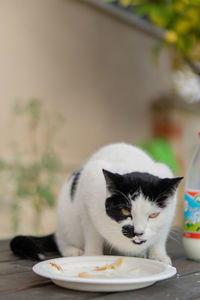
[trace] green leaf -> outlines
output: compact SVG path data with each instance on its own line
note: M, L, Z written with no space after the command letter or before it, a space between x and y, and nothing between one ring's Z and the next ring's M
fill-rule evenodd
M143 4L145 5L139 5L133 8L133 12L134 11L138 14L142 16L148 15L151 10L151 5L145 4L147 5Z
M37 193L40 198L42 198L49 207L53 207L55 203L54 195L52 191L50 186L46 185L47 186L39 184L37 186Z
M59 157L54 153L45 153L42 158L42 161L41 162L44 168L48 170L50 172L54 172L58 171L61 167L61 162Z
M5 169L7 167L7 163L3 160L0 160L0 171Z
M181 52L187 55L189 53L193 43L192 38L192 37L188 35L184 35L184 36L179 37L178 43L179 49L180 47Z

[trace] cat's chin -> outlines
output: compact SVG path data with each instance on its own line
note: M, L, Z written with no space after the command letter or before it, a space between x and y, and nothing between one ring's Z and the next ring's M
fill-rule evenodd
M146 240L132 240L133 243L137 245L140 245L146 242Z

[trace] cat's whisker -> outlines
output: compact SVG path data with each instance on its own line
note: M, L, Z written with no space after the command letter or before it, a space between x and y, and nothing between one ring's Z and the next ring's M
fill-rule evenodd
M178 239L175 238L169 234L168 237L169 238L173 240L178 242Z
M180 238L179 231L178 233L176 229L172 229L171 228L170 233L172 233L178 237L176 238Z
M168 239L169 238L179 243L180 243L180 238L176 237L174 237L170 232L168 235Z
M171 229L168 236L169 238L175 241L180 242L180 236L178 234L176 230ZM175 236L173 236L174 233Z
M111 254L114 247L112 246L114 245L110 245L109 252L109 254Z

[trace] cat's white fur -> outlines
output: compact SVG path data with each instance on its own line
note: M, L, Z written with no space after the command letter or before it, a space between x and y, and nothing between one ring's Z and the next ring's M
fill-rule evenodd
M132 205L133 209L133 219L129 218L120 223L116 222L107 215L105 209L105 201L108 194L105 179L102 172L102 168L115 173L123 174L136 171L141 172L147 172L162 178L172 178L173 175L171 171L165 164L154 162L146 153L134 146L122 143L108 145L102 148L98 151L85 163L80 176L73 200L71 199L70 192L73 177L67 180L62 189L59 197L57 219L56 240L60 251L63 256L90 255L99 255L103 254L103 243L105 242L125 255L149 257L163 262L171 264L171 261L166 252L166 241L175 211L176 203L176 193L169 201L168 205L164 209L157 206L152 202L145 200L141 195L134 200ZM144 232L143 238L148 241L140 245L133 244L130 240L121 233L122 225L133 223L135 230ZM148 219L148 215L157 212L161 214L156 218Z

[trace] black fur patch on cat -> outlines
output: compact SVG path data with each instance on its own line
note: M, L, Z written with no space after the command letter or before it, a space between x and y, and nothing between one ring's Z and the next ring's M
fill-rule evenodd
M18 256L25 258L29 258L37 260L41 260L46 259L45 251L46 252L58 252L57 244L56 243L54 234L52 234L45 236L41 237L27 236L17 236L12 239L10 243L10 247L13 252Z
M126 225L122 227L122 231L123 235L129 238L133 238L135 235L134 231L134 227L131 225Z
M78 181L80 177L82 169L82 168L76 171L72 174L73 177L71 187L70 196L71 194L71 199L73 200L75 192L77 187Z
M125 209L131 211L131 201L130 201L120 194L116 195L113 195L110 197L106 199L105 206L107 215L113 219L118 222L125 220L127 217L122 213L122 209Z
M128 217L122 215L122 208L131 210L131 200L135 200L141 192L143 194L144 198L148 201L154 202L157 206L164 209L167 205L168 198L174 194L178 185L183 177L171 178L164 178L162 179L156 176L152 175L148 173L136 172L129 173L122 175L104 170L103 169L103 173L106 181L107 190L111 193L110 197L106 199L105 205L106 209L106 213L113 219L119 222L123 220Z

